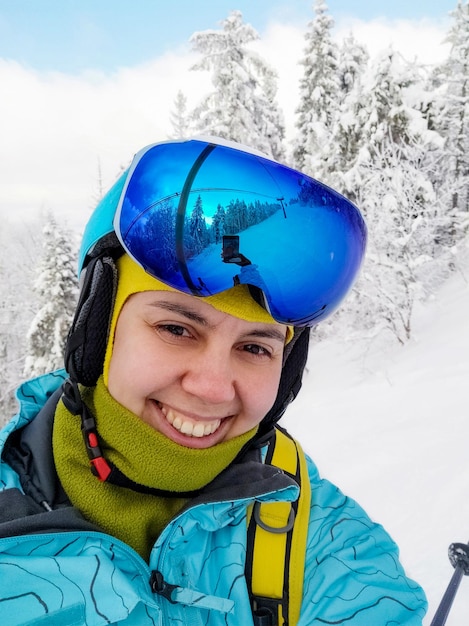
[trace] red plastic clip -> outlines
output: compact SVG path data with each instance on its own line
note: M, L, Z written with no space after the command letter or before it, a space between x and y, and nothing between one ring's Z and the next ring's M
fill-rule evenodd
M87 435L87 444L88 454L92 468L93 473L100 481L105 482L108 478L111 472L111 469L105 458L102 455L97 435L93 432L89 432Z
M102 456L94 459L90 461L93 467L93 472L97 477L100 481L105 482L108 478L111 472L111 469L108 464L106 460Z

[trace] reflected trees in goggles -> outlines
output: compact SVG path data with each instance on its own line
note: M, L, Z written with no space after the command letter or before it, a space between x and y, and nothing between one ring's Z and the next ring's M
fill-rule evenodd
M266 307L277 322L299 326L316 324L335 310L354 282L363 258L366 242L366 228L361 214L351 202L318 181L260 155L222 144L199 140L155 144L139 152L131 165L116 211L114 229L125 250L150 274L180 291L197 296L208 296L241 284L253 285L263 291Z

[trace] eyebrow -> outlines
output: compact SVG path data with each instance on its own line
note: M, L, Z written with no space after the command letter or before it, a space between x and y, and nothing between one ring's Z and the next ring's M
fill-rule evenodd
M208 328L212 327L206 318L188 307L180 304L164 300L154 302L150 302L150 306L163 309L171 312L180 314L190 320ZM285 334L273 326L272 328L257 328L247 334L255 337L272 339L277 340L283 344L286 338Z
M257 329L248 334L261 338L269 338L277 340L283 344L285 343L286 335L277 329L273 327L272 329L260 330L262 329Z
M209 328L210 324L206 318L187 307L170 301L160 300L162 301L152 302L151 301L150 306L164 309L168 311L180 314L190 320L198 323Z

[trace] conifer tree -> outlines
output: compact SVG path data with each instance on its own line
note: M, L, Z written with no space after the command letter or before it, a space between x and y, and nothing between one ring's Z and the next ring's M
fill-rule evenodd
M370 234L365 275L367 281L363 288L363 300L356 304L362 312L361 321L365 326L379 328L380 322L393 333L400 343L404 343L411 335L413 309L416 301L426 296L430 287L427 279L428 265L435 254L435 235L440 217L435 211L436 196L424 157L440 143L439 135L428 129L426 120L420 110L411 106L407 97L407 90L414 86L418 78L414 68L409 66L391 50L376 58L370 69L370 79L362 111L363 133L355 164L346 175L347 192L364 212Z
M225 211L224 207L220 204L218 204L217 209L213 217L211 227L211 234L213 242L218 243L221 241L225 231Z
M43 230L43 256L39 266L34 286L39 302L39 308L32 322L27 335L27 346L24 373L27 377L39 375L58 368L63 367L63 353L66 337L73 318L77 295L76 258L71 233L59 226L53 216L49 215Z
M191 237L191 254L198 254L209 244L209 235L205 219L202 198L199 194L189 219L189 226L188 230Z
M306 43L305 53L301 63L303 67L303 75L300 81L300 102L296 111L297 115L296 127L297 133L293 155L296 167L316 178L327 180L328 164L328 155L325 149L330 143L332 128L337 116L339 103L338 50L337 46L332 40L331 33L334 23L332 17L327 14L328 8L324 0L316 0L314 7L316 16L309 24L305 35Z
M25 357L25 337L32 318L36 309L36 298L31 286L37 261L41 253L41 239L39 235L43 224L34 218L21 222L17 221L9 222L5 216L0 231L0 284L2 288L2 296L0 300L0 424L16 412L18 406L13 392L23 379L23 369Z
M456 9L451 12L453 23L446 40L451 44L448 60L436 69L433 78L435 83L439 86L436 112L432 121L445 138L445 158L442 164L441 189L445 196L445 202L451 225L445 234L448 245L453 245L466 235L469 228L469 65L469 3L459 0Z
M214 91L204 98L193 112L194 127L198 132L215 135L253 147L274 158L281 160L284 155L283 139L285 133L283 116L276 102L277 85L275 71L248 45L259 39L259 35L251 25L243 22L241 11L233 11L222 23L222 30L211 30L194 33L191 39L193 50L202 54L202 60L191 69L210 71Z
M338 76L340 92L337 116L331 128L331 134L330 141L324 149L327 159L327 173L325 177L328 183L334 188L343 193L348 193L346 181L347 173L353 166L357 158L360 147L363 141L363 103L365 99L363 82L369 58L366 48L357 42L351 33L343 42L339 51Z
M190 134L190 126L189 113L187 109L187 99L183 92L179 89L174 104L174 111L170 114L170 118L173 129L172 137L176 139L187 138Z

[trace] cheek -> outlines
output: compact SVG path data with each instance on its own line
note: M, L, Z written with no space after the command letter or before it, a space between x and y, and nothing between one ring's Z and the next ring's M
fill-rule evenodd
M273 372L271 371L269 376L251 376L248 383L243 386L242 391L239 387L242 405L242 409L236 420L234 421L226 439L231 439L247 432L259 424L274 404L277 395L280 378L281 369L280 367Z
M281 366L272 371L268 375L257 377L252 377L249 382L244 398L244 407L246 412L250 417L250 421L254 422L253 426L261 421L274 404L278 391L281 373Z
M108 380L108 389L111 395L122 405L136 413L138 408L135 403L138 398L144 394L145 384L145 373L149 371L147 364L143 362L145 355L142 351L138 349L138 343L127 338L120 337L117 332L109 365Z
M133 409L129 404L129 398L132 396L131 391L133 386L131 382L133 378L130 358L126 360L121 357L121 352L114 349L110 360L107 385L109 392L119 403L128 408Z

